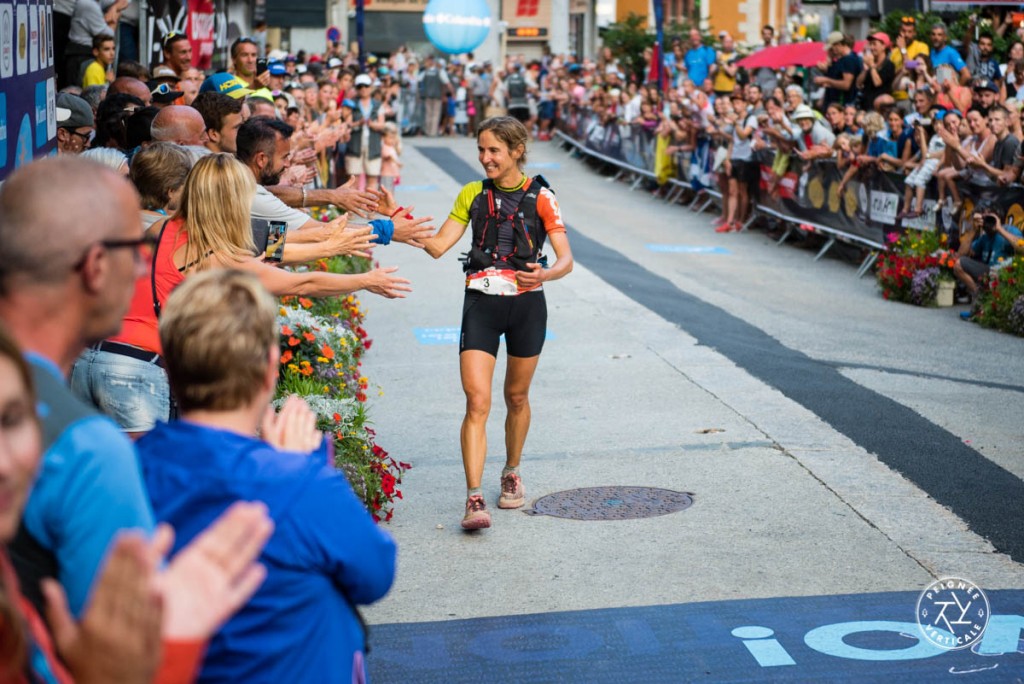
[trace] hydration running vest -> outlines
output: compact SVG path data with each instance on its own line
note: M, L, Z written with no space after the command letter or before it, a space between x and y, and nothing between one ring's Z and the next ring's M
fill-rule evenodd
M495 266L500 259L497 248L499 227L506 221L511 221L513 232L513 252L503 258L515 270L528 271L526 263L543 263L544 258L540 253L546 238L546 230L537 212L537 199L541 190L550 187L543 175L537 175L531 180L519 204L511 214L501 214L495 199L496 186L490 178L482 180L484 201L478 196L471 209L472 237L472 248L463 258L464 272L473 273Z
M525 77L520 72L515 72L509 76L506 82L510 104L520 104L526 100L527 94L527 85Z

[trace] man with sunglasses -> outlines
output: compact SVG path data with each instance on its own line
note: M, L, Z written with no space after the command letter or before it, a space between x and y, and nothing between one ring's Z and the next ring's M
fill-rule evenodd
M180 79L184 74L191 67L192 57L192 47L188 37L185 33L172 31L164 36L162 43L163 63L154 69L154 73L159 66L170 67Z
M56 97L57 129L57 149L60 154L80 154L87 149L95 131L95 122L92 110L88 103L80 97L67 93L61 93Z

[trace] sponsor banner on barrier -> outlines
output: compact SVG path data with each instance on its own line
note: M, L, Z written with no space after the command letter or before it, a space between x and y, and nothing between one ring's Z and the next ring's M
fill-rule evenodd
M52 64L52 36L52 0L29 5L0 2L0 76L3 80L3 91L0 95L0 180L4 180L13 169L36 158L53 153L55 149L56 121L54 72Z
M871 247L884 248L888 234L909 229L955 231L954 220L968 221L974 207L981 198L991 201L1006 224L1021 227L1024 222L1024 187L1018 185L981 188L967 183L959 185L964 207L958 218L951 214L951 199L939 206L935 180L927 187L920 217L900 220L905 188L903 175L881 171L875 166L864 166L841 188L844 174L833 159L805 161L796 156L776 160L774 151L760 153L759 194L756 207L788 221L811 224L816 228ZM613 120L603 119L590 110L579 110L568 114L562 125L564 131L588 150L614 163L653 171L653 136L637 126L622 125ZM688 177L679 176L696 191L721 189L720 174L713 171L715 151L702 139L690 157Z

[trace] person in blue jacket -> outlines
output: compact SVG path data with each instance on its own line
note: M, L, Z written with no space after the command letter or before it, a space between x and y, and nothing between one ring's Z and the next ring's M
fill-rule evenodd
M181 408L181 421L160 424L138 443L141 468L156 518L172 524L177 531L176 546L184 545L236 500L262 501L276 527L259 560L267 569L266 580L253 597L211 640L198 682L365 682L365 629L355 606L382 599L392 585L397 550L391 536L377 527L341 472L329 465L329 451L316 428L316 416L301 400L292 397L277 415L267 409L276 385L279 354L275 303L253 276L230 270L215 270L189 278L172 294L161 314L160 333L169 380Z

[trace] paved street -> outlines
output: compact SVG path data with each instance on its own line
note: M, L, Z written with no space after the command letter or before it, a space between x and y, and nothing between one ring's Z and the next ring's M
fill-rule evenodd
M544 173L557 193L576 258L574 273L546 286L550 332L531 393L533 421L521 469L529 501L567 489L619 486L652 487L691 493L694 505L678 513L633 520L584 521L496 509L503 455L502 349L497 370L484 491L495 516L492 529L467 535L459 527L465 493L458 436L465 402L459 384L457 341L463 290L458 254L469 238L438 261L400 244L379 249L375 257L413 281L413 295L399 302L364 296L373 345L365 371L385 392L371 401L379 442L395 457L411 463L390 529L400 545L398 578L389 596L368 610L371 674L375 682L548 681L1022 681L1024 669L1024 610L1024 340L960 322L955 309L924 309L883 301L871 277L856 279L854 265L793 246L778 247L762 233L715 235L709 214L700 216L606 179L551 142L531 147L529 173ZM945 575L969 579L987 592L992 620L980 648L948 652L930 649L914 630L917 597L930 582ZM443 222L462 183L479 177L474 140L406 140L399 202Z

